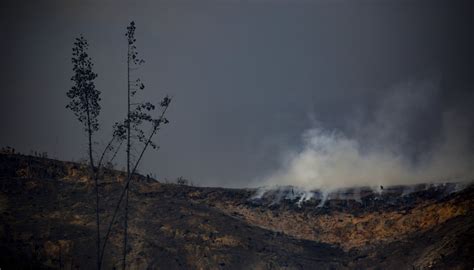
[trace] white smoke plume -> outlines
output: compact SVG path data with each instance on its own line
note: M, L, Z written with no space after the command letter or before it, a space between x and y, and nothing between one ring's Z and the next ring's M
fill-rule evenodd
M422 82L394 87L388 94L379 100L371 121L364 123L351 119L353 131L350 136L338 130L327 130L320 126L305 131L302 137L302 150L287 154L283 159L281 168L268 175L262 183L266 186L296 186L311 190L335 190L343 188L368 186L373 187L397 185L411 185L421 183L466 182L474 180L474 158L472 146L472 119L467 119L453 108L442 112L430 111L439 100L436 84L429 82ZM412 149L406 149L410 139L409 128L417 125L419 121L423 121L425 115L436 115L435 131L428 147L416 151L416 162L410 153Z

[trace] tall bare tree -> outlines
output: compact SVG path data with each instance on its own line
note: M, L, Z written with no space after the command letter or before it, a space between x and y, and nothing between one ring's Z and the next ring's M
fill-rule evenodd
M127 28L126 34L128 46L127 49L127 116L125 121L126 131L127 183L125 187L124 216L123 248L122 269L126 269L126 259L128 251L128 228L129 198L130 182L141 159L142 155L134 161L135 165L133 167L131 152L132 148L138 150L135 147L142 145L144 152L148 146L158 147L151 139L158 128L163 123L168 123L168 120L163 116L171 100L168 96L160 104L164 109L159 118L154 119L151 114L155 109L155 105L149 102L141 102L134 100L138 90L144 90L145 86L139 77L135 73L145 61L139 57L136 45L135 32L136 28L133 20ZM145 132L146 124L151 124L152 131L150 139L147 137ZM134 140L132 143L132 137Z
M133 93L137 93L132 88L130 78L131 64L140 65L144 62L143 60L139 61L137 57L135 42L136 40L134 36L135 32L135 25L133 20L127 28L126 36L128 41L127 52L127 117L125 122L127 131L126 135L127 139L126 151L127 173L127 179L131 178L130 177L130 168L131 132L131 97ZM125 195L124 227L123 248L123 252L122 269L125 269L126 265L127 246L128 234L128 207L129 191L127 187Z
M128 246L128 214L129 186L146 151L150 146L155 150L158 146L153 140L158 131L165 125L169 123L165 115L172 99L167 95L156 105L150 102L142 102L133 100L139 90L143 90L145 86L138 77L133 74L145 61L139 58L135 42L135 23L132 21L127 28L126 36L128 44L127 55L127 114L125 120L114 125L114 135L106 150L114 140L119 142L126 141L126 146L127 178L116 205L103 240L100 252L99 267L102 263L109 238L118 213L124 199L124 219L122 268L125 269ZM134 157L131 153L132 149L136 150L139 155ZM161 108L159 112L155 112L157 107Z

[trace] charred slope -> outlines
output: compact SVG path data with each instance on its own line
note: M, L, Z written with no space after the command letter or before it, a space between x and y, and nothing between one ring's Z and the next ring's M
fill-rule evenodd
M372 246L402 239L413 233L427 231L455 217L472 215L473 203L473 188L467 188L459 192L454 192L450 184L440 186L429 186L402 196L403 191L398 195L391 192L383 193L367 192L358 199L341 199L337 197L330 199L321 207L321 200L311 200L302 204L297 203L298 199L293 200L283 199L276 203L272 198L265 198L255 201L249 193L242 192L233 199L224 189L221 193L196 191L191 193L191 197L203 202L208 202L227 213L241 218L254 225L291 235L298 238L312 240L337 245L348 251L353 248L362 249Z
M473 226L473 192L471 187L456 193L446 192L446 189L420 189L400 199L391 193L378 195L368 192L356 200L341 198L330 199L323 207L316 207L320 203L317 199L298 205L292 200L282 200L279 204L272 200L252 200L255 190L188 187L161 183L138 175L132 187L131 201L129 266L133 269L356 269L454 268L469 269L474 265L470 255ZM7 268L42 268L93 269L95 257L93 188L80 164L15 155L0 155L0 266ZM124 176L122 172L107 170L101 182L101 218L107 222L123 183ZM121 228L119 219L106 254L105 270L120 265Z

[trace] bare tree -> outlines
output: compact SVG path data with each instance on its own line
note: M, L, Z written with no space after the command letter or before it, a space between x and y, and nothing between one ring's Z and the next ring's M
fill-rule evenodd
M127 55L127 115L124 122L116 125L116 130L120 135L126 139L126 147L127 179L115 209L103 242L100 261L102 261L104 255L106 244L108 239L114 222L122 201L124 199L124 218L123 247L122 268L126 269L126 260L128 249L128 225L129 203L129 193L130 185L133 175L135 174L145 152L150 145L154 149L158 148L153 139L161 126L170 122L165 118L165 114L171 102L171 98L166 95L159 104L161 111L156 118L152 116L157 106L150 102L142 102L133 100L139 90L143 90L145 86L138 77L133 74L145 61L139 58L135 42L135 23L132 21L127 28L126 36L128 44ZM132 161L132 149L136 150L139 155ZM145 131L148 126L149 132Z

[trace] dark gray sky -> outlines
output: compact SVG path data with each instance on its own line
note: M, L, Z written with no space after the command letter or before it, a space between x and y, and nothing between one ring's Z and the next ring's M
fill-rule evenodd
M100 117L103 128L96 139L103 143L109 134L111 124L124 117L126 100L126 53L125 28L131 19L137 23L138 50L147 62L139 72L147 87L142 97L156 101L168 92L175 98L169 113L170 125L159 134L160 151L148 151L140 171L171 179L182 175L200 185L227 186L248 186L278 167L284 152L300 148L302 134L316 125L343 132L349 136L360 136L363 144L367 143L369 129L354 128L354 122L366 127L376 119L382 100L399 88L429 96L428 107L402 116L411 119L394 137L404 137L399 144L411 158L428 149L439 134L440 119L443 112L454 110L473 123L474 91L474 1L391 1L300 0L142 1L2 1L0 12L3 60L1 67L0 119L1 123L0 144L12 146L27 154L30 150L47 151L53 157L68 160L85 157L86 138L72 113L64 108L67 103L66 91L71 87L71 48L75 37L82 33L88 39L98 78L96 85L102 91L103 107Z

